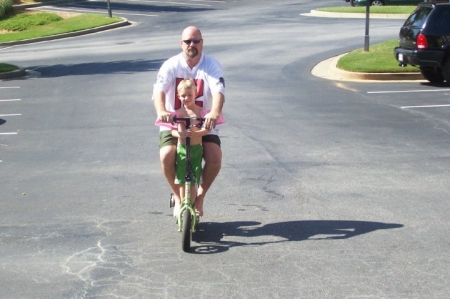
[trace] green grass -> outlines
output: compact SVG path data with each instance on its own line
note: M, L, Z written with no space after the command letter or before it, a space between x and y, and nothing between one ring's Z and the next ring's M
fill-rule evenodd
M110 18L104 15L88 14L84 14L66 19L60 19L57 15L52 14L59 18L53 18L48 23L49 17L48 18L49 13L40 13L36 14L23 14L28 16L18 22L26 28L21 28L21 31L2 34L0 34L0 43L16 41L53 35L72 32L101 26L117 22L122 19L115 17ZM7 23L10 22L15 23L9 19L15 19L22 15L20 14L4 20L0 21L0 29ZM26 19L37 19L39 20L30 21ZM42 25L36 25L37 22L42 22Z
M370 13L381 14L411 14L418 6L370 6ZM346 13L366 13L366 6L360 7L356 7L346 6L344 7L334 7L316 8L317 11L331 12Z
M394 47L398 46L398 40L391 40L370 46L369 47L369 51L365 52L363 48L350 52L339 59L337 66L340 69L353 72L382 73L419 72L418 68L410 66L404 67L399 67L393 51Z
M17 66L4 63L0 63L0 73L3 72L8 72L13 71L18 69L18 67Z

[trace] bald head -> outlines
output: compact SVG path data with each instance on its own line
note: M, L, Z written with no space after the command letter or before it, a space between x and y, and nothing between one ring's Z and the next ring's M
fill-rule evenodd
M202 35L201 32L197 27L193 26L188 26L190 27L185 28L182 33L182 40L186 40L191 38L198 39L202 39Z

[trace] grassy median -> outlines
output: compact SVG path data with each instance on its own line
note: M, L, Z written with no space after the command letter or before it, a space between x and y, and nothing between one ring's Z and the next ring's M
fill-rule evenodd
M407 67L399 67L398 61L396 59L393 51L394 47L398 46L398 40L389 40L378 44L370 45L368 52L364 51L364 47L348 53L340 58L336 66L340 69L352 72L375 73L394 73L415 72L419 72L419 68L408 65Z
M110 18L104 15L90 14L73 14L75 15L62 14L63 16L57 14L44 12L39 13L35 13L21 12L0 21L0 43L10 42L23 40L54 35L73 32L98 27L118 22L122 20L117 17Z
M53 13L34 11L23 11L13 10L0 19L0 45L3 43L19 41L55 35L74 32L106 25L123 21L118 17L114 17L110 18L106 15L92 14L66 13L68 12ZM16 66L0 62L0 72L8 72L17 69Z

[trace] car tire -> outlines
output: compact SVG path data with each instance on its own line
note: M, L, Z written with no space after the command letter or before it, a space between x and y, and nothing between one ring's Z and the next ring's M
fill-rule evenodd
M350 0L350 4L353 8L355 5L354 0Z
M447 83L448 84L450 84L450 57L446 62L443 67L442 72L443 77Z
M372 6L384 6L384 2L381 0L372 0L371 3Z
M427 67L420 67L420 71L424 78L430 82L435 83L442 83L444 80L443 70L441 68Z

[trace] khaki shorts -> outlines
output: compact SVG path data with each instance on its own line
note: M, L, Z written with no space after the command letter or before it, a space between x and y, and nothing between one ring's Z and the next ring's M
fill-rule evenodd
M164 131L160 131L159 140L159 148L161 148L165 146L169 146L171 145L176 146L177 144L177 138L172 136L171 130L166 130ZM221 144L221 141L218 135L209 134L202 137L202 142L211 142L217 144L220 148Z

